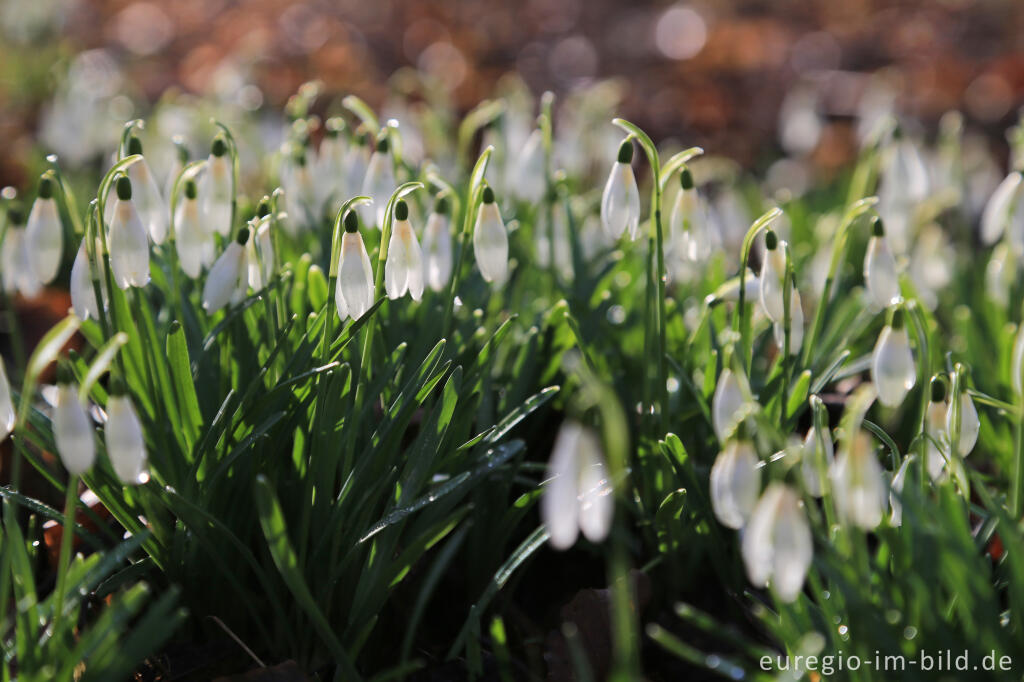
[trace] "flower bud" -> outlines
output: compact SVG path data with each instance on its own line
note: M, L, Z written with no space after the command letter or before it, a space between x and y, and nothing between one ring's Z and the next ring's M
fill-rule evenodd
M871 370L872 380L877 389L879 402L888 407L896 407L900 405L908 392L916 384L916 373L908 335L904 325L902 308L894 311L891 323L884 328L878 339L873 352Z
M574 421L565 421L558 432L547 469L547 481L540 501L540 511L542 522L549 532L551 546L558 550L568 549L575 543L580 529L588 540L596 543L604 540L609 531L614 510L612 488L608 477L599 439L592 430Z
M602 195L601 218L605 231L611 239L618 239L624 232L628 231L631 239L636 239L638 234L640 207L639 192L631 164L633 153L632 142L627 138L620 147L617 161L612 167Z

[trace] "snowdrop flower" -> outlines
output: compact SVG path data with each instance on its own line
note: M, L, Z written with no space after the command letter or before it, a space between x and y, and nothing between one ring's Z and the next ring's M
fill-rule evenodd
M808 493L815 497L823 496L822 479L827 473L834 460L834 448L831 435L827 428L820 438L817 428L812 426L806 434L801 454L801 474Z
M240 303L244 299L248 289L248 265L245 245L249 240L249 228L244 228L239 231L235 240L231 242L214 263L209 272L203 289L202 304L204 309L211 314L230 304L234 305Z
M973 401L967 391L966 384L962 384L959 396L959 437L957 445L957 454L962 457L968 456L976 445L978 439L980 427L979 417ZM945 421L946 434L951 440L954 430L954 420L953 409L955 397L951 399L946 412Z
M283 169L282 178L285 192L284 194L287 212L291 219L284 224L291 226L290 232L295 235L300 226L306 225L312 228L316 226L320 214L319 210L320 206L317 202L316 189L307 158L306 148L302 148L290 156Z
M42 285L35 273L28 250L23 222L23 215L20 210L12 208L8 210L8 224L0 254L0 267L2 267L2 279L4 290L9 293L19 292L28 299L37 295L41 289Z
M1018 259L1005 240L998 244L993 251L985 270L985 281L986 293L993 302L1004 307L1009 303L1009 291L1018 277Z
M747 404L747 392L739 377L730 368L726 367L719 376L712 402L712 421L715 432L719 440L724 442L731 436L733 431L742 420L744 416L744 409Z
M183 197L177 206L174 225L176 250L182 270L191 278L198 278L203 267L210 265L214 259L214 236L204 227L200 212L200 206L197 197L198 191L196 182L190 178L184 182Z
M482 202L478 210L473 236L474 252L479 269L485 281L500 285L506 281L508 274L508 261L509 245L505 226L496 203L493 190L489 187L485 187L482 194Z
M189 151L183 140L180 136L175 136L173 142L175 147L174 160L170 170L165 179L163 187L163 195L166 197L169 204L176 183L179 177L184 170L189 161Z
M945 400L946 394L946 384L936 376L931 383L931 399L927 408L925 420L926 446L926 465L930 478L934 481L940 478L946 466L949 448L948 432L946 426L948 407Z
M780 243L774 231L769 229L765 235L765 250L760 277L760 300L765 313L772 322L778 324L784 322L784 305L783 284L785 277L785 251L786 245L784 241Z
M117 200L109 227L108 244L111 265L115 282L120 289L126 289L130 286L144 287L150 280L149 246L148 234L139 217L132 200L133 188L131 181L127 176L121 176L116 183Z
M335 296L339 317L343 320L349 317L357 319L363 315L372 307L374 300L374 278L368 254L358 230L358 217L355 211L349 211L344 218L345 233L342 238Z
M25 230L25 244L30 260L27 264L33 271L37 280L44 284L52 282L58 273L63 251L63 231L56 203L53 197L54 180L46 173L40 180L37 198L31 208Z
M381 137L376 144L376 150L370 158L362 186L362 194L372 199L374 208L365 205L360 208L364 211L364 222L382 229L385 216L385 210L390 197L396 186L392 158L389 152L390 145L387 137Z
M449 205L446 197L438 197L435 202L433 211L427 221L424 231L422 250L425 259L424 270L427 284L435 291L441 291L447 286L450 279L453 266L452 241L449 229Z
M913 358L904 321L904 311L898 307L893 313L891 322L883 329L874 348L871 367L872 380L877 389L879 402L888 407L896 407L900 405L908 392L916 384L916 375Z
M343 178L344 196L353 196L361 193L362 182L365 178L370 155L369 151L372 143L372 137L368 134L362 134L357 137L354 144L350 147L345 161L346 169Z
M130 399L126 394L123 382L115 379L111 385L110 394L107 404L107 420L105 430L106 449L114 470L121 482L127 485L137 485L148 481L147 466L147 454L140 421Z
M70 294L73 309L76 315L82 319L99 319L100 310L97 301L85 240L83 239L76 255L71 272L70 281ZM99 277L100 290L103 301L103 309L107 309L108 301L108 293L104 277ZM97 238L96 243L96 253L98 258L101 251L102 246Z
M753 510L743 535L741 551L749 580L754 586L763 587L770 585L780 600L787 603L794 601L800 593L813 557L813 544L811 530L798 497L791 488L781 482L774 482L769 485Z
M868 243L864 264L864 278L867 290L875 307L883 310L900 299L900 290L895 260L885 238L884 226L881 218L876 216L872 222L872 235Z
M399 200L394 207L394 219L388 247L388 255L385 266L385 287L388 297L393 300L399 298L408 292L414 301L421 300L424 286L421 248L409 220L409 208L405 201Z
M92 468L95 457L95 446L93 436L93 426L85 406L79 398L78 391L69 368L63 364L58 367L58 384L57 399L53 414L53 433L58 453L65 467L71 475L81 475Z
M566 550L574 544L581 529L586 538L595 543L603 541L609 532L614 509L612 491L598 437L592 430L574 421L565 421L559 430L547 469L547 480L540 503L541 519L550 536L550 543L555 550Z
M140 217L152 240L156 244L162 244L166 238L168 229L167 208L153 174L144 157L127 168L127 173L132 182L135 195L135 201ZM142 144L138 137L133 135L129 138L127 151L129 155L142 155Z
M995 190L985 205L980 222L980 236L983 243L987 245L993 244L1001 238L1011 223L1016 224L1024 220L1024 214L1019 210L1024 208L1020 200L1022 186L1022 172L1014 171L1007 175Z
M957 259L957 254L942 227L935 223L929 223L919 232L909 261L908 275L913 283L921 303L930 310L934 310L938 303L938 294L953 278L953 264Z
M16 420L16 414L11 394L11 390L3 359L0 356L0 436L5 437L13 431Z
M248 268L248 284L254 291L260 291L268 284L273 275L274 267L274 256L273 245L270 232L269 199L263 198L257 208L257 216L251 223L251 230L253 237L246 242L246 257Z
M631 165L634 152L632 142L628 138L620 145L617 161L613 165L603 192L601 206L601 218L605 231L611 239L616 240L627 230L630 238L634 240L638 237L640 206L639 192Z
M724 525L730 528L739 529L743 527L749 518L756 504L760 490L761 475L758 458L751 443L742 438L729 441L717 457L713 465L710 476L710 492L712 507L716 518Z
M321 141L316 166L316 176L314 181L317 204L321 206L330 203L333 209L336 205L340 208L340 199L348 182L347 173L348 169L345 138L343 133L344 129L344 122L338 118L330 118L325 124L325 134Z
M226 141L218 136L212 143L211 150L205 170L201 178L199 190L200 208L205 228L210 234L218 233L225 237L231 233L232 222L233 179L231 162Z
M912 219L917 206L928 194L928 180L926 167L918 149L911 141L902 136L898 127L893 134L893 140L883 155L880 173L878 213L884 217L889 230L889 244L895 253L905 253L910 242Z
M857 526L867 530L874 529L880 522L887 503L887 488L882 469L875 455L869 435L859 428L851 438L847 449L840 449L830 470L830 480L837 510L842 517Z
M692 174L688 168L683 168L680 174L680 189L677 194L669 222L669 232L668 239L671 251L676 258L691 263L700 263L710 257L712 244L708 230L707 218L694 185Z
M521 150L517 150L515 156L515 164L508 190L521 199L531 203L538 203L543 197L545 189L545 178L543 136L539 129L534 129Z
M910 465L914 460L916 456L910 455L905 457L899 468L893 478L890 485L889 502L891 508L889 521L891 526L899 528L902 524L902 505L900 499L903 491L908 470Z

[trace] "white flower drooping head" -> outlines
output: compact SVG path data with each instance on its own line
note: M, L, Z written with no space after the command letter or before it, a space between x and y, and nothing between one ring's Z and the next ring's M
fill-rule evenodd
M872 380L876 387L879 401L887 407L898 407L916 382L916 375L913 358L904 319L904 312L902 308L896 308L893 312L891 322L883 329L874 348L871 367Z
M384 221L386 206L390 197L396 186L395 178L389 140L385 135L377 141L375 151L370 158L362 186L362 194L371 198L373 202L372 207L363 205L363 218L366 223L382 230Z
M205 170L200 181L199 193L200 208L206 230L211 234L218 233L225 237L231 233L232 223L233 173L227 143L222 137L218 136L213 141Z
M601 220L607 235L615 241L627 230L631 239L635 240L638 235L640 205L639 192L631 164L633 157L633 145L629 138L620 145L617 160L613 165L603 191L601 206Z
M357 319L363 315L372 307L374 300L374 278L368 254L358 229L359 221L358 214L354 211L349 211L344 218L344 234L342 238L336 283L335 298L339 316L343 321L349 317Z
M409 220L409 208L405 201L399 200L394 207L393 222L385 268L385 288L389 299L396 299L408 292L414 301L421 300L424 287L422 255L418 241Z
M140 216L154 244L162 244L166 238L168 230L168 221L166 205L154 176L144 157L127 168L127 173L132 182L135 193L135 202ZM137 136L133 135L128 140L127 150L129 155L142 155L143 151L141 142Z
M713 465L710 476L710 496L714 514L723 525L735 529L742 528L746 523L757 501L760 490L761 476L758 458L751 443L744 438L737 438L729 441L717 457Z
M778 598L784 602L792 602L798 597L813 557L813 546L811 530L799 499L795 492L783 483L773 482L764 492L753 511L743 535L741 552L750 582L759 587L771 586Z
M53 197L54 189L54 179L48 174L44 174L39 183L38 195L30 211L25 231L26 248L30 259L26 266L31 267L37 279L44 284L52 282L58 273L63 253L63 232L57 206Z
M250 237L248 227L240 229L235 240L230 243L214 263L209 272L203 289L202 306L210 315L229 304L236 305L244 299L248 289L248 271L246 250L245 246Z
M448 199L442 196L437 198L434 205L434 209L427 221L424 231L422 249L424 260L424 274L428 285L435 291L442 291L450 281L453 265L452 241L449 229L449 206Z
M95 289L85 239L83 239L78 250L72 267L70 279L70 291L72 306L76 315L82 319L99 319L100 308L97 302ZM101 276L99 280L100 291L103 301L103 309L107 310L109 294L105 278ZM99 259L102 247L100 240L96 238L95 245L96 254Z
M500 285L506 281L508 274L509 245L507 232L495 199L494 191L489 187L485 187L482 193L482 202L478 210L473 236L474 252L478 266L483 277L487 282Z
M78 386L74 383L72 373L66 365L62 364L58 366L58 384L57 399L53 414L53 434L58 453L66 469L73 475L81 475L92 468L95 458L94 428L86 407L79 398Z
M602 542L609 532L614 509L612 491L598 437L592 430L574 421L565 421L556 438L547 472L547 481L540 503L541 520L549 532L551 546L559 550L567 549L575 543L580 529L589 541Z
M859 428L839 451L830 471L830 480L837 511L841 517L855 525L866 530L872 530L879 524L887 504L888 492L882 469L875 455L870 436Z
M900 300L900 291L895 259L886 241L883 223L877 216L872 222L872 235L868 243L864 264L864 277L866 288L875 307L882 311Z
M126 176L121 176L116 183L117 200L110 223L108 242L111 266L115 282L119 288L126 289L130 286L144 287L150 280L149 241L147 230L143 225L132 200L133 188L130 179Z
M199 204L197 183L191 178L184 182L183 196L177 205L174 225L176 250L181 267L185 274L194 279L200 275L202 268L210 265L214 259L214 235L204 227Z
M972 399L967 391L966 383L962 382L958 396L951 397L945 418L946 437L953 438L955 421L954 408L957 399L959 403L959 434L956 453L962 457L968 456L974 448L978 439L980 428L980 422L977 410Z
M148 481L147 464L148 456L139 419L121 380L116 378L111 384L110 394L107 404L107 420L105 428L105 440L107 452L114 470L121 482L127 485L137 485Z

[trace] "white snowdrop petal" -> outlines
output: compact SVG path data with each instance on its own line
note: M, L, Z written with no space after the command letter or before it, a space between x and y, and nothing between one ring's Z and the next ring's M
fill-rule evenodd
M175 241L178 258L183 271L191 278L195 279L199 276L203 267L209 265L213 260L214 240L211 232L204 228L200 214L199 201L184 196L176 208L175 225Z
M77 387L71 384L65 384L58 387L58 396L53 415L53 433L58 453L67 471L73 475L81 475L92 468L95 457L95 446L93 434L93 425L84 405L79 400Z
M872 380L877 389L879 402L888 407L896 407L901 404L906 395L916 382L916 374L908 336L905 328L896 329L886 326L880 335L873 352L871 370Z
M815 497L821 497L823 493L822 486L822 478L827 478L829 468L834 460L834 448L831 435L826 432L820 439L816 427L812 426L807 432L801 454L801 472L805 486L810 494Z
M147 462L147 455L141 427L138 417L128 396L110 396L107 406L107 421L105 429L105 439L107 452L117 476L124 484L135 485L145 481Z
M388 255L385 266L385 287L389 298L396 299L408 292L414 300L420 301L423 290L422 256L419 244L408 220L398 220L394 222L393 229L389 242Z
M603 192L601 207L601 220L606 232L611 239L617 239L628 230L631 239L636 239L639 221L639 191L631 166L617 161L613 165Z
M119 288L126 289L130 286L144 287L150 280L149 245L148 235L131 200L118 200L115 206L108 237L111 267L115 282Z
M488 282L501 285L506 281L508 274L508 257L509 249L507 233L496 203L481 203L478 213L473 236L474 252L477 264L484 279Z
M153 242L161 245L166 239L168 228L167 214L164 201L160 190L145 158L128 167L128 175L131 180L136 204L141 218Z
M606 466L600 453L600 444L596 435L584 427L578 441L580 452L581 469L579 473L579 525L585 537L592 542L602 542L607 536L610 529L614 508L614 500Z
M205 171L200 179L198 193L203 221L206 231L210 234L218 233L226 237L231 233L231 196L232 172L230 162L227 154L219 157L210 154Z
M3 359L0 356L0 429L2 429L2 437L6 437L14 428L16 419L16 415L11 394L11 390Z
M960 409L960 428L957 452L961 457L965 457L971 453L977 442L980 429L980 420L975 406L969 394L965 391L959 395ZM946 412L945 422L946 434L952 434L953 409L951 401Z
M783 282L785 266L783 246L785 242L780 242L774 250L766 250L759 281L760 285L760 301L766 314L771 321L778 324L783 322L784 314Z
M994 244L1004 234L1008 222L1018 200L1022 176L1017 172L1011 172L998 186L985 206L980 223L980 235L983 243L987 245Z
M53 281L58 273L63 251L63 232L56 203L53 199L39 197L33 204L25 229L26 248L30 259L27 265L32 268L36 278L44 285Z
M909 466L912 461L912 457L908 456L904 460L891 481L889 498L890 508L890 514L889 523L894 527L898 527L902 525L902 505L900 499L904 486Z
M775 517L774 530L772 534L773 554L771 583L775 592L783 602L789 603L798 598L813 557L813 543L810 527L796 495L788 487L784 487L776 504L778 508Z
M716 516L723 525L736 529L743 527L755 506L760 490L760 481L761 477L757 456L750 444L742 441L731 441L718 456L712 468L710 479L710 486L712 507Z
M356 319L362 316L373 305L373 277L368 255L359 234L346 232L343 236L336 288L336 299L339 315L343 320L349 317Z
M233 240L214 263L208 274L203 290L203 308L210 314L223 308L235 298L240 285L240 281L247 278L247 271L245 267L245 252L244 247Z
M779 506L779 499L782 493L781 487L773 482L763 493L752 511L748 522L742 533L741 552L749 581L756 587L765 587L771 578L773 563L773 530Z
M579 442L583 428L576 422L569 421L564 423L557 434L547 470L547 481L540 502L540 514L542 522L549 533L552 547L559 550L567 549L575 543L579 530L579 479L577 474L579 453Z
M837 510L842 517L855 525L867 530L874 529L880 522L887 503L887 491L882 469L873 450L870 437L862 431L858 431L853 437L848 450L841 450L837 455L830 472L830 480Z
M362 194L372 199L372 205L360 205L359 210L364 222L382 229L385 216L386 207L392 193L396 187L396 183L390 154L375 151L370 158L362 186Z
M77 253L72 267L69 286L72 305L75 314L83 320L99 318L99 309L94 288L85 241L83 240ZM103 277L99 278L101 293L104 299L104 310L107 304L107 298L106 283Z
M452 245L448 227L448 221L445 215L433 213L428 219L424 232L422 250L424 257L424 271L427 284L435 291L441 291L445 289L449 282L453 265Z
M736 427L742 410L746 403L744 391L739 379L731 369L727 368L720 374L712 402L712 421L715 432L720 441L724 442Z
M867 290L875 307L879 309L885 309L900 298L900 292L895 260L884 237L872 236L869 241L865 258L864 269L864 277Z

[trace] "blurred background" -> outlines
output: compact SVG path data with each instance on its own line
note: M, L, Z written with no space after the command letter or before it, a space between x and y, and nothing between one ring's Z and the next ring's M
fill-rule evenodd
M961 110L969 129L985 134L997 159L1006 159L1004 131L1016 118L1024 90L1024 4L1016 0L710 0L691 2L614 2L610 0L527 0L503 3L477 0L176 0L172 2L121 0L0 0L0 185L25 186L33 152L58 151L66 164L85 163L111 151L124 119L146 115L157 101L200 95L246 112L278 111L303 81L319 78L328 93L354 93L380 107L396 92L446 101L457 116L491 94L512 75L536 95L548 88L561 96L603 82L606 103L659 138L700 145L749 167L765 166L783 152L799 156L827 175L850 160L858 147L857 121L872 111L895 111L933 127L946 110Z

